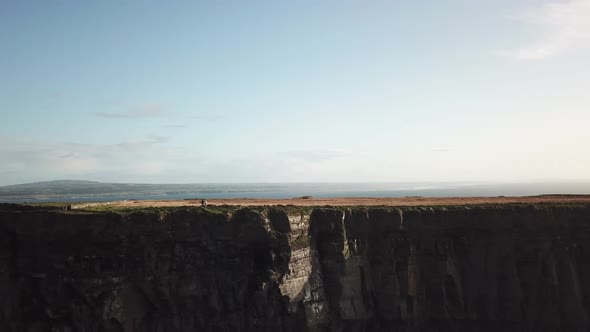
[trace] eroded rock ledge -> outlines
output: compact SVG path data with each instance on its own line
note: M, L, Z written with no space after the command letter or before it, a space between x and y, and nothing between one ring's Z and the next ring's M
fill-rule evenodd
M0 331L7 331L299 331L588 331L590 303L590 204L547 204L419 208L322 208L266 207L231 210L177 208L164 211L113 212L65 211L0 204Z

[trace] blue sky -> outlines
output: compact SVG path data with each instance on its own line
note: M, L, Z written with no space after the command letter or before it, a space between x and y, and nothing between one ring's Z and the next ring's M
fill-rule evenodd
M505 181L590 180L590 0L544 1L537 0L441 1L103 1L4 1L0 5L0 185L55 179L82 179L119 182L185 183L200 182L399 181Z

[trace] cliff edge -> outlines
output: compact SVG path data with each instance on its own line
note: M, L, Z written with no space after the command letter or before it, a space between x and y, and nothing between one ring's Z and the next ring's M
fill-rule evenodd
M0 204L0 331L85 331L89 332L124 331L562 331L589 331L590 301L590 203L570 204L516 204L469 206L404 207L261 207L226 209L185 207L112 212L70 211L40 207Z

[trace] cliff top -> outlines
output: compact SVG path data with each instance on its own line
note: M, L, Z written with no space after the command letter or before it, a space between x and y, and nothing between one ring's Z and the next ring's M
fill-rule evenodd
M541 195L539 196L511 197L500 196L498 197L421 197L417 196L393 198L352 197L342 198L314 198L309 196L291 199L251 199L247 198L227 199L208 199L208 205L256 206L290 205L299 206L411 206L446 206L451 205L526 204L553 203L590 203L590 195ZM201 199L193 200L129 200L109 203L109 206L116 207L164 207L197 206L201 205Z
M244 207L261 208L273 206L282 206L292 210L298 210L316 207L386 207L406 207L410 208L437 207L459 208L464 207L486 206L543 205L581 205L590 206L590 195L542 195L538 196L508 197L504 196L492 197L422 197L416 196L410 197L388 198L355 197L343 198L315 198L307 196L293 199L253 199L249 198L235 199L209 199L206 210L215 213L226 213ZM0 204L0 210L26 211L31 210L42 210L65 211L74 210L78 212L139 211L162 211L185 207L201 207L201 199L188 199L186 200L130 200L106 202L82 203L53 203L17 204Z

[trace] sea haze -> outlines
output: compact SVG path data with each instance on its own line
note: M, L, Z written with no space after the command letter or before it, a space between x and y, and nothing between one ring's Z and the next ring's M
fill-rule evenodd
M450 196L459 197L482 196L523 196L549 194L590 194L590 182L550 182L528 183L449 183L408 182L386 183L237 183L171 184L142 184L108 183L89 181L48 181L0 187L0 202L18 203L27 202L110 201L134 199L140 200L147 199L234 198L294 198L304 196L310 196L318 198L339 197L403 197L410 196L439 197Z

